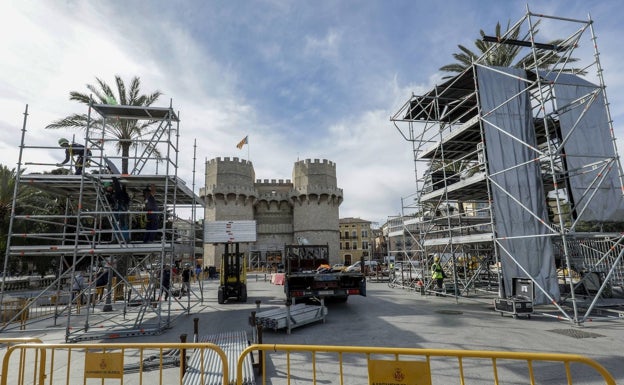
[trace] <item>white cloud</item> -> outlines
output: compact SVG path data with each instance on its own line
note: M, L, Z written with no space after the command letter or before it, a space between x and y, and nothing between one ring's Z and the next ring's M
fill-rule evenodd
M96 75L111 85L117 73L126 81L140 75L143 92L164 91L159 105L168 105L170 98L181 117L180 176L190 182L195 168L197 186L203 183L204 160L219 157L251 158L259 179L289 179L296 159L325 158L337 163L338 183L346 195L340 214L378 221L401 212L401 198L413 193L415 181L411 145L401 137L389 119L413 93L421 95L442 79L436 69L453 61L452 56L460 43L471 48L480 28L491 30L497 21L517 20L525 13L524 5L472 0L447 3L399 1L392 6L374 1L353 8L353 3L320 2L316 4L257 1L246 7L230 2L190 2L181 7L177 2L42 2L28 0L0 5L0 49L5 53L0 64L0 164L17 164L24 108L29 105L26 144L46 146L38 158L54 163L62 154L55 147L57 137L78 134L72 130L44 131L45 125L71 113L86 112L86 107L68 100L69 90L87 91L85 84L94 84ZM624 84L624 60L618 45L622 29L619 18L611 11L614 1L588 3L580 1L561 2L556 9L544 4L532 6L532 11L544 13L552 11L565 17L584 18L588 12L593 13L612 112L618 134L624 114L621 89ZM250 144L240 151L235 146L247 134ZM196 163L193 165L193 142L197 143Z
M305 42L304 52L309 56L328 58L335 58L339 55L339 51L341 48L342 35L335 29L329 29L323 37L319 38L312 36L307 36Z

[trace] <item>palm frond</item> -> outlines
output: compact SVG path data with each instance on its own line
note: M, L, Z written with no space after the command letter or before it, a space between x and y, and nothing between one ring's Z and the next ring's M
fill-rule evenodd
M87 88L90 90L92 95L94 95L94 101L99 104L106 104L107 100L107 96L104 94L94 86L92 85L87 85Z
M111 88L102 80L96 77L96 79L100 87L104 94L106 101L106 97L113 97L115 96Z
M74 91L70 92L70 100L74 100L84 104L89 105L91 100L90 96L85 94Z
M74 114L67 117L58 120L51 123L44 128L48 129L69 128L77 128L82 129L86 128L88 120L88 116L84 114Z
M138 77L134 77L131 81L129 99L134 103L136 100L139 94L140 86L140 78Z
M128 101L126 93L125 85L123 81L120 76L117 75L115 78L117 86L119 97L119 103L123 105L127 105Z
M457 46L461 52L452 54L457 63L445 65L439 68L439 71L461 73L480 57L482 57L483 62L489 65L507 67L547 69L566 68L562 71L585 75L585 71L575 68L568 68L569 64L578 61L578 58L564 57L552 50L535 50L537 61L533 56L533 52L519 59L517 58L523 48L519 46L486 42L478 38L474 43L480 55L476 54L467 48L460 45ZM522 37L522 30L520 24L512 26L509 20L505 31L503 31L500 22L497 22L494 28L494 36L501 39L522 40L529 40L540 32L538 28L542 20L537 20L532 27L532 35L527 30ZM482 29L478 32L482 38L489 35ZM560 44L562 40L555 40L549 44Z

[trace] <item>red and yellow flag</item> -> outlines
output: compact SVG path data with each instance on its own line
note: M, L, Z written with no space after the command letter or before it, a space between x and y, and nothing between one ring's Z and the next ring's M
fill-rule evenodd
M248 136L246 136L235 146L239 149L243 149L241 148L246 144L248 144Z

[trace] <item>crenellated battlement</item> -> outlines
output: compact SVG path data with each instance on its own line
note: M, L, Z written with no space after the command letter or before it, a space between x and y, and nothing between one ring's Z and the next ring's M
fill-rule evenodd
M295 163L295 167L300 166L304 167L327 168L331 169L335 171L336 169L336 163L332 162L331 160L323 159L303 159L305 160L300 160L296 162Z
M208 167L210 165L215 165L221 163L232 163L244 165L252 165L252 162L244 159L241 159L237 157L231 157L233 158L228 157L220 158L222 157L219 157L208 160L206 163Z
M326 159L304 159L306 160L301 160L296 162L295 165L299 164L306 165L321 165L331 167L335 169L336 166L335 163Z

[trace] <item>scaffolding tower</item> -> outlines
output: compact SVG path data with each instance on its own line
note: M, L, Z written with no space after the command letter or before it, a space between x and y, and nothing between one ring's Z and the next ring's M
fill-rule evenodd
M527 8L525 15L500 37L483 36L483 44L487 49L471 66L423 95L414 95L390 118L396 129L412 146L416 178L416 195L403 201L403 216L392 220L388 235L410 239L412 244L406 249L404 240L394 251L422 269L423 284L428 292L433 291L430 269L434 255L441 257L449 284L448 295L467 296L473 290L497 290L499 299L514 296L513 279L529 278L535 293L526 293L535 304L552 304L565 320L581 325L597 307L620 307L624 273L622 266L624 217L623 176L603 76L593 21L535 14ZM491 58L501 53L516 53L518 58L526 57L521 68L490 65ZM563 39L540 44L541 28L560 33Z
M28 105L25 110L0 297L3 318L0 331L57 327L66 329L66 342L95 339L160 334L179 316L188 312L203 300L201 290L183 301L165 291L167 274L173 280L171 269L182 260L195 261L195 206L203 204L197 194L177 176L180 132L178 115L172 107L156 107L98 104L91 102L88 111L83 146L91 152L83 157L83 164L56 164L58 168L46 173L24 173L27 167L47 167L55 164L41 163L42 154L52 148L27 145L26 133ZM41 277L39 289L27 288L18 293L8 292L9 261L16 259L26 260L33 257L53 258L58 272L52 277ZM27 208L16 213L17 199L27 191L45 192L55 197L61 210L57 215ZM118 127L123 124L144 126L143 134L132 142L134 153L125 157L109 155L120 140L109 133L110 127ZM117 204L115 194L123 192L128 200L126 207ZM178 217L178 211L189 209L193 218L185 220ZM158 208L145 206L148 194L153 194ZM105 287L95 282L98 275L104 275ZM150 217L155 225L146 230L145 219ZM16 303L16 296L23 298Z

